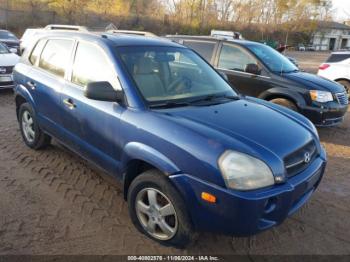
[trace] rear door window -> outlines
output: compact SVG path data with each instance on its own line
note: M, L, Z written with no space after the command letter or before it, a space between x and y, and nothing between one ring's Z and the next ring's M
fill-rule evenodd
M185 40L184 43L184 45L192 49L198 53L205 59L209 62L211 62L212 57L216 42L204 41L193 41Z
M43 39L39 41L35 46L29 58L29 60L32 65L36 65L42 50L46 42L46 41L47 40Z
M327 60L326 62L330 63L334 63L343 61L350 58L350 54L332 54Z
M70 62L71 53L74 41L66 39L52 39L47 41L47 43L42 53L39 63L39 67L60 77L64 77L66 68L67 68Z

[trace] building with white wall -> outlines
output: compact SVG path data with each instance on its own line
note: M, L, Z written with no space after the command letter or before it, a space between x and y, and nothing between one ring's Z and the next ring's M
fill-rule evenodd
M315 47L316 50L325 51L329 50L334 51L345 49L350 49L350 26L341 23L324 21L320 21L316 30L311 40L311 44Z

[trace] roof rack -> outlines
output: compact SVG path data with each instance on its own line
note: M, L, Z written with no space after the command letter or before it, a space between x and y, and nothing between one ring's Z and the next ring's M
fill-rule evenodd
M67 25L51 24L49 25L48 25L43 29L48 30L63 30L80 31L87 32L89 31L87 27L83 26L69 25Z
M107 30L106 33L115 34L119 34L136 35L152 37L157 37L157 35L153 33L145 31L126 30L113 29L111 30Z

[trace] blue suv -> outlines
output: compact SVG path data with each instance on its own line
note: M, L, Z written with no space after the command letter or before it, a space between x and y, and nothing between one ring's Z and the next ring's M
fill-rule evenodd
M16 110L23 140L30 148L39 149L49 145L50 139L54 138L122 183L132 221L141 232L162 244L184 247L194 239L195 232L208 231L240 236L252 235L277 225L303 205L314 192L321 180L326 166L326 154L320 143L317 132L313 124L303 116L286 108L255 98L240 95L204 60L191 50L178 44L165 40L137 36L98 34L75 32L52 32L40 36L32 47L26 49L21 61L14 69Z

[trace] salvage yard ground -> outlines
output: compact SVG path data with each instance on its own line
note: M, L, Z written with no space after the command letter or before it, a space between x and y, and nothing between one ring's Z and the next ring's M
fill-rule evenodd
M278 227L250 238L236 238L211 234L202 234L197 242L185 250L178 250L161 246L146 238L136 231L129 218L126 204L119 189L105 181L86 162L55 143L50 148L40 151L33 151L27 148L22 141L16 120L12 92L0 92L0 254L173 254L350 254L350 114L348 114L344 123L338 127L319 129L322 144L326 147L329 162L325 176L320 186L308 204ZM296 57L302 68L315 73L319 64L327 57L328 53L306 52L291 52L287 55Z

